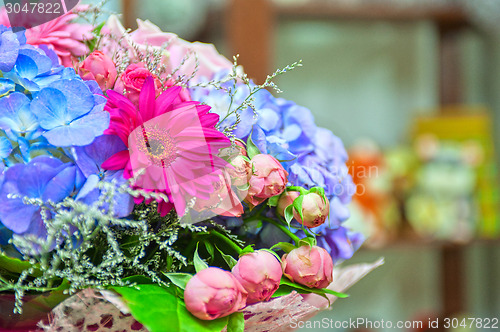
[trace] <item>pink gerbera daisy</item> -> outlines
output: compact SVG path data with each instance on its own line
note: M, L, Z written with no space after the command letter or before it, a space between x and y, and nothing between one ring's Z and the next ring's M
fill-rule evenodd
M209 112L210 107L195 101L182 101L180 97L181 87L177 86L169 88L156 99L153 77L147 77L140 93L138 107L120 93L108 90L108 102L105 109L111 114L110 128L104 133L119 136L129 149L113 155L101 167L111 170L124 169L124 178L136 178L135 185L146 190L163 193L168 196L169 202L159 201L158 210L163 217L174 207L179 215L183 215L190 198L208 199L214 190L214 183L218 181L223 168L227 166L227 162L216 156L219 150L230 146L230 140L215 128L220 116ZM140 203L142 199L138 198L135 203Z

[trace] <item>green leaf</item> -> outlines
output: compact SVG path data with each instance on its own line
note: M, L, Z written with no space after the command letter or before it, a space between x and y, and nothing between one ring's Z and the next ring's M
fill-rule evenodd
M3 270L14 273L19 274L34 266L30 262L21 260L17 258L13 258L8 256L4 253L0 251L0 276L1 274L1 270ZM32 276L38 277L42 275L42 273L39 269L35 269Z
M267 201L268 206L272 207L276 207L278 204L279 199L281 195L277 195L275 196L274 196L268 199L268 203Z
M258 249L261 251L266 251L270 253L275 256L280 263L281 265L281 259L278 254L270 249L264 248L262 249Z
M185 273L164 273L165 276L174 284L183 290L184 290L186 286L189 281L193 276L193 275Z
M70 287L69 283L64 278L62 282L58 287L53 289L49 292L44 293L34 296L29 295L24 298L23 311L23 315L22 313L23 320L40 319L40 315L49 312L56 306L70 296L69 294L64 294L64 291Z
M326 288L321 289L326 293L333 295L339 298L348 298L349 296L348 294L334 291Z
M217 249L220 253L224 260L231 270L237 264L237 260L231 256L226 254L223 252L216 246Z
M280 285L278 289L275 291L271 297L272 298L289 295L294 290L301 294L305 294L301 292L303 291L298 291L293 287L292 287L285 285Z
M204 261L199 257L198 252L198 244L200 243L197 243L196 248L194 255L194 265L196 272L200 272L200 271L205 269L209 267L208 266L205 261Z
M297 247L290 243L286 242L279 242L271 247L271 251L272 250L275 248L279 248L288 253L293 250L297 248Z
M285 219L288 224L289 227L290 225L290 223L294 217L293 212L293 205L290 205L286 207L284 211L285 217Z
M103 22L94 28L93 31L96 35L99 35L106 22L105 21Z
M248 157L251 159L256 155L261 154L261 152L258 148L253 142L251 138L252 136L252 132L251 132L247 140L247 145L246 143Z
M294 206L295 211L297 211L302 221L303 219L302 206L303 198L304 200L304 195L300 195L295 199L293 203L293 208Z
M301 239L298 244L299 246L306 245L311 247L316 246L317 242L315 238L313 237L306 237L302 239Z
M137 284L153 284L153 281L149 278L142 275L133 275L135 276L130 276L122 279L122 281Z
M246 161L249 162L251 161L250 158L246 157L248 156L243 156L242 154L241 158Z
M293 282L285 277L282 277L281 281L280 282L280 288L284 285L289 287L301 294L313 293L326 297L325 293L331 294L336 296L340 298L346 298L350 295L344 293L336 292L325 288L321 289L317 288L310 288L306 286Z
M204 244L207 250L207 251L212 258L213 258L215 254L215 250L213 244L208 241L204 241Z
M167 288L156 285L139 285L135 287L111 287L111 289L122 295L122 298L129 308L134 318L144 325L150 332L164 332L168 330L170 332L219 332L228 324L228 316L214 320L201 320L192 315L186 308L184 301L175 295L175 286Z
M277 159L280 163L284 163L293 161L297 159L297 157L293 157L292 159Z
M229 316L229 318L227 328L227 332L244 332L245 322L244 318L244 314L241 312L236 312Z
M244 254L250 253L254 252L253 245L254 247L253 243L252 245L249 245L242 249L241 253L240 251L240 256Z

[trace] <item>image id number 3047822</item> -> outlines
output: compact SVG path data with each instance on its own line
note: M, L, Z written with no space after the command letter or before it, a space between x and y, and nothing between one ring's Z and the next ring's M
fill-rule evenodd
M445 318L443 321L443 327L447 329L450 328L456 329L457 328L465 328L470 329L468 328L481 329L499 329L499 318Z
M48 1L46 2L42 1L26 2L22 3L5 3L5 7L8 14L14 13L17 14L23 13L30 14L63 14L64 8L60 2L53 2Z

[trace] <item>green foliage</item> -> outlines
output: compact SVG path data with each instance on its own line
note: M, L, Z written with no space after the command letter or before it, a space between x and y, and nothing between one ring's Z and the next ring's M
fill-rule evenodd
M201 320L195 317L187 310L183 300L178 296L179 289L174 286L166 287L155 285L138 285L134 287L112 287L111 289L122 295L122 298L130 309L133 316L151 332L163 332L167 330L173 332L220 332L228 323L228 317L225 317L210 321L206 320Z
M271 247L271 250L278 248L288 253L293 250L297 248L297 247L290 243L286 242L280 242Z
M312 247L317 245L317 242L315 237L313 237L307 236L299 241L298 246L302 246L304 245Z
M269 207L276 207L278 204L279 199L281 195L277 195L275 196L274 196L268 199L267 203Z
M8 256L4 253L0 251L0 275L2 275L6 272L10 272L15 274L19 274L26 270L32 269L29 275L40 276L41 272L33 266L30 262L21 260L17 258L13 258Z
M304 195L301 194L294 200L292 205L295 211L297 211L297 212L302 220L303 220L302 203L303 203Z
M181 289L184 290L186 286L189 281L193 276L193 275L185 273L165 273L165 276L170 279L171 282Z
M295 290L300 294L306 294L313 293L324 297L328 299L325 294L330 294L335 296L339 298L347 298L349 295L331 290L326 288L318 289L320 288L310 288L297 283L293 282L284 276L283 276L280 282L280 285L277 291L273 294L272 298L290 294L290 292Z
M254 247L253 243L252 245L249 245L244 248L243 249L240 253L240 255L247 254L245 253L250 253L254 252L253 245Z
M214 257L215 253L215 249L213 244L212 243L208 241L205 241L203 242L207 250L207 251L211 257Z
M293 212L294 207L293 204L288 206L284 209L285 219L289 227L291 222L294 217Z
M199 257L198 252L198 243L196 246L196 250L195 250L193 262L195 269L197 273L207 268L208 268L208 264Z
M237 264L237 260L231 256L226 254L217 247L217 249L221 255L228 266L230 270Z
M256 155L260 154L262 153L254 143L252 140L252 135L250 134L247 140L246 146L247 150L248 157L251 159Z
M244 332L245 322L244 318L244 314L240 312L238 312L229 316L229 318L227 328L227 332Z

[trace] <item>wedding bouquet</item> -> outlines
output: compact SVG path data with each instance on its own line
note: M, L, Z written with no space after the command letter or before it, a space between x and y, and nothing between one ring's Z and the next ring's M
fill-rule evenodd
M280 91L272 79L300 65L300 61L271 74L261 86L250 80L236 61L226 60L211 44L190 43L160 29L148 21L138 21L138 30L126 31L115 15L98 24L98 7L84 7L26 31L11 28L4 14L0 31L0 249L0 289L2 293L0 325L9 330L25 328L76 292L93 288L140 323L131 330L176 331L240 331L264 305L290 305L284 299L305 294L316 294L329 300L346 295L332 289L334 264L350 258L363 240L360 234L350 232L342 223L350 216L347 206L355 190L346 168L347 154L340 139L327 130L316 126L310 110L275 96L269 90ZM74 23L76 12L90 18L91 24ZM97 330L77 321L71 328ZM78 316L68 309L58 316Z

